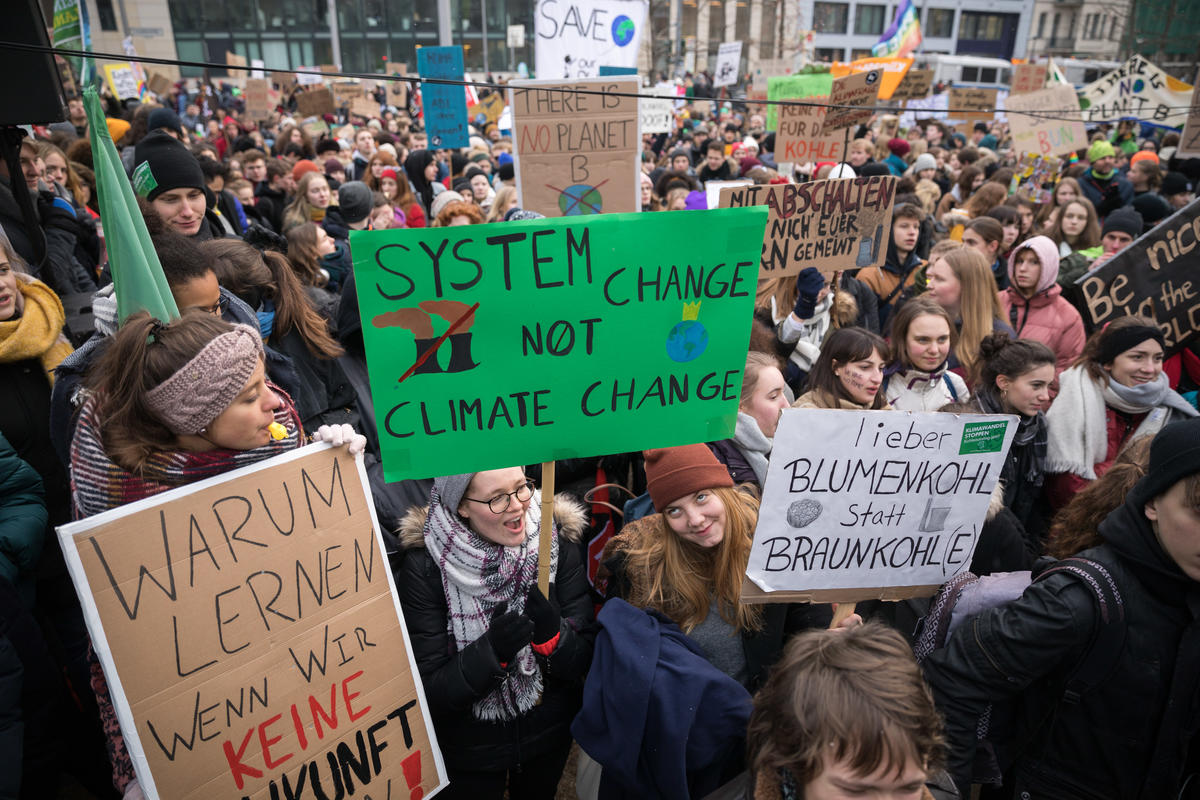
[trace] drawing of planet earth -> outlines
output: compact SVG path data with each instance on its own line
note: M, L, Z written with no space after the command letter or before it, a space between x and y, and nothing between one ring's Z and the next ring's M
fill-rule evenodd
M685 320L676 324L669 333L666 340L666 350L669 357L674 361L681 363L691 361L703 354L707 347L709 336L707 331L703 324L696 320Z
M602 213L602 196L597 188L589 185L577 184L569 187L559 195L558 205L564 216L587 215Z
M612 37L614 42L619 46L623 47L628 45L633 40L635 32L635 26L632 20L626 15L619 15L614 20L612 26Z

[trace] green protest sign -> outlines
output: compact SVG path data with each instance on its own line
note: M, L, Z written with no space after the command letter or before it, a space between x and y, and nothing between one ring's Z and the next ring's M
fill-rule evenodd
M724 439L732 436L750 325L767 211L761 207L652 214L615 214L459 227L352 232L354 270L385 475L390 481Z
M801 99L820 96L828 97L832 89L833 77L830 72L777 76L768 78L767 87L767 101ZM779 106L769 105L766 130L777 131Z

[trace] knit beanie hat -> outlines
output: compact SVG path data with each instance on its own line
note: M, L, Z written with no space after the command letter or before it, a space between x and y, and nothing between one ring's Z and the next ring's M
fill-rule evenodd
M913 162L912 169L914 175L924 170L935 169L937 165L935 157L929 153L923 153Z
M909 153L911 148L909 143L905 140L900 138L892 138L887 142L887 146L891 153L900 157L904 157Z
M497 175L501 181L507 181L515 179L515 166L511 160L500 165L497 170Z
M105 122L110 136L115 143L120 141L132 126L129 122L118 118L106 118Z
M1107 141L1103 140L1097 140L1090 145L1087 152L1087 157L1089 162L1094 162L1101 158L1115 156L1115 151L1113 145Z
M1135 153L1130 157L1129 162L1130 166L1144 160L1149 161L1156 164L1161 163L1158 154L1152 151L1142 150Z
M259 331L247 325L235 325L233 329L218 336L203 347L200 352L163 382L149 391L146 398L150 408L171 431L177 434L198 434L227 409L242 391L264 355L263 342Z
M153 109L149 114L147 120L147 128L151 131L162 129L167 129L184 134L183 125L178 115L172 110L165 107Z
M389 178L395 181L399 181L398 173L396 168L388 167L381 171L380 180L384 178Z
M1151 444L1149 464L1146 473L1128 494L1128 502L1140 510L1141 506L1166 492L1176 483L1183 479L1200 472L1200 417L1170 423L1157 434Z
M139 196L151 201L164 192L182 188L205 189L205 178L198 161L184 144L162 131L154 131L145 136L136 146L132 176L133 187Z
M1123 232L1129 234L1133 239L1137 239L1143 232L1144 222L1142 217L1137 211L1130 207L1123 207L1107 215L1102 228L1102 236L1112 232Z
M470 483L476 473L464 473L464 474L436 477L433 484L441 499L442 505L452 513L457 513L457 509L461 504Z
M331 176L336 172L345 172L345 166L336 158L327 158L324 163L324 174L327 176Z
M461 202L466 200L459 192L451 190L447 190L436 195L431 205L430 213L433 218L436 218L440 211L453 202Z
M1160 194L1165 197L1169 197L1175 195L1188 192L1189 188L1188 179L1183 173L1175 171L1169 171L1164 176L1160 190Z
M857 171L859 177L878 176L887 176L892 174L885 163L878 162L870 162L861 166Z
M338 203L342 217L346 222L351 224L360 222L369 216L373 207L373 194L371 189L364 183L360 181L350 181L341 185L338 190Z
M1146 227L1152 227L1162 220L1170 216L1175 211L1166 200L1158 194L1153 192L1146 192L1135 197L1131 202L1131 208L1140 215Z
M537 219L542 219L546 216L536 211L527 210L517 207L513 207L506 212L503 221L517 221Z
M292 171L292 177L294 181L298 182L305 173L312 172L321 172L320 168L312 160L306 159L302 159L295 164Z
M719 487L733 487L733 482L727 469L717 461L711 450L705 444L693 444L678 447L647 450L644 454L648 490L655 508L660 511L679 499L704 489Z

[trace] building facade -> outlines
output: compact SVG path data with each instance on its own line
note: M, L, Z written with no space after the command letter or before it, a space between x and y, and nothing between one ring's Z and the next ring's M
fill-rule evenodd
M1037 0L1034 11L1029 50L1030 57L1072 57L1102 60L1118 60L1122 52L1131 12L1131 3L1127 0Z

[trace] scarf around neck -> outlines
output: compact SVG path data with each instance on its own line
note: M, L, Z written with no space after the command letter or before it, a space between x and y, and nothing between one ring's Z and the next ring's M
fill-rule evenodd
M16 288L20 296L14 299L23 304L20 315L0 322L0 363L10 363L31 359L38 359L52 385L54 378L53 369L74 350L61 331L65 322L65 313L61 302L57 296L47 285L36 279L18 274Z
M459 652L486 634L495 608L504 601L510 611L523 612L528 591L537 582L540 533L540 501L535 494L526 513L526 538L520 545L509 547L496 544L481 537L456 514L445 508L435 488L432 493L424 530L426 547L438 565L448 610L448 630ZM526 644L507 668L509 676L498 688L474 703L472 710L475 718L485 721L509 721L534 708L542 695L543 677L532 647ZM558 538L552 531L550 575L552 583L556 574L558 554Z
M769 456L774 441L763 434L756 420L748 414L739 410L735 427L734 442L738 449L744 456L754 472L760 486L765 485Z
M1040 411L1032 416L1018 415L1018 426L1010 450L1010 458L1006 460L1001 477L1008 485L1014 477L1023 482L1027 488L1039 488L1044 481L1048 444L1048 433L1045 415ZM1014 413L1005 409L1001 400L989 386L981 386L977 393L980 407L985 413L1002 414Z
M1146 413L1155 408L1163 406L1179 411L1187 416L1197 416L1197 410L1170 388L1168 378L1165 372L1160 372L1155 381L1134 386L1125 386L1109 378L1103 391L1104 399L1106 404L1123 412L1137 414Z

